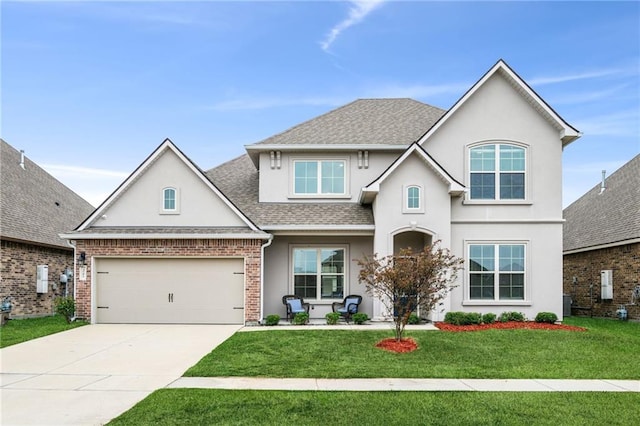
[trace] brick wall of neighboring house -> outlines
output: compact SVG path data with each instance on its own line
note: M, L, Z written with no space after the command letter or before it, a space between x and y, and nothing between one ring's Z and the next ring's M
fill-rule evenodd
M12 306L11 317L15 318L54 315L54 298L65 294L65 286L59 283L59 278L66 268L73 268L73 251L17 242L2 240L1 249L0 299L10 295ZM38 265L48 265L48 277L49 281L48 292L40 294L36 292L36 277Z
M77 240L76 245L77 253L85 252L86 260L87 278L84 282L79 280L80 274L76 269L77 285L77 317L91 320L91 256L165 256L170 257L181 256L241 256L245 258L245 324L256 324L260 319L260 261L262 240L206 239L159 239L157 240Z
M640 243L565 255L563 259L564 268L563 287L564 293L571 295L573 302L572 315L604 317L615 317L616 311L620 305L626 305L629 319L640 319L640 305L631 306L630 302L633 289L640 284ZM601 300L601 270L613 270L613 300ZM593 283L593 290L590 295L590 287ZM578 281L573 284L573 276ZM593 309L579 309L589 307Z

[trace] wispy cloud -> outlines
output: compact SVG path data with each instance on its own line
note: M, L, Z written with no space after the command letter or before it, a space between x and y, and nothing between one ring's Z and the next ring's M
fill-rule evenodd
M349 28L363 21L367 15L368 15L383 4L385 0L358 0L350 2L351 6L349 9L347 18L337 24L329 31L324 40L320 42L320 46L325 52L329 52L331 46L341 34L343 32Z
M248 97L218 102L207 108L218 111L250 110L267 109L280 107L303 106L337 106L346 103L349 99L342 97L283 97L279 98L273 97Z
M622 84L603 90L589 91L571 94L558 94L551 98L549 102L553 105L562 104L580 104L588 102L598 101L603 99L618 100L622 98L629 99L633 96L633 91L626 90L632 85L630 84Z
M93 206L99 206L130 173L113 170L80 167L56 164L40 164L49 173L83 198Z
M53 164L42 164L41 167L52 174L60 176L60 175L67 176L76 176L85 179L122 178L128 177L129 173L119 171L100 169Z
M397 84L377 85L373 87L358 89L348 93L343 92L339 95L331 96L323 96L305 95L297 96L293 95L280 97L258 96L240 96L233 99L220 101L210 105L206 109L221 111L252 110L298 106L324 106L333 107L340 106L359 98L403 98L426 99L439 95L461 95L469 88L469 83L453 83L438 85L401 85Z
M632 70L621 68L616 68L612 69L604 69L571 74L558 75L558 76L535 77L527 80L528 83L533 86L538 86L550 84L554 84L567 82L588 79L604 77L615 75L624 75L629 74Z
M467 82L465 83L452 83L436 85L390 85L377 87L367 91L364 97L383 98L413 98L422 99L445 94L456 94L460 96L469 88L471 84Z
M614 136L622 137L629 136L637 136L640 129L640 117L637 110L631 110L627 111L622 111L595 117L590 117L579 120L574 120L576 127L582 131L585 135Z

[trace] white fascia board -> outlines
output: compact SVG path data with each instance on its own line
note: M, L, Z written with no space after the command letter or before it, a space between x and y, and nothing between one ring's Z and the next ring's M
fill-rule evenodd
M148 165L152 164L158 157L171 143L170 139L165 139L161 145L140 165L136 168L132 174L126 179L120 185L79 227L76 229L79 231L86 229L94 220L102 215L104 210L123 192L129 187L130 183L135 181L139 175L140 175L147 169Z
M525 97L536 103L536 106L546 113L548 117L552 119L560 129L560 136L564 146L581 136L581 133L571 126L565 121L538 95L501 59L476 83L434 124L418 141L420 145L439 129L476 91L486 83L486 81L499 71L511 80L526 95Z
M272 231L279 230L277 231L294 230L302 230L320 232L328 231L332 230L341 231L371 231L375 230L375 225L263 225L262 229L266 231Z
M166 149L169 149L179 157L195 174L248 226L253 230L260 230L246 216L234 206L227 197L222 194L186 156L167 138L163 142L113 193L77 228L78 232L84 230L88 227L99 217L101 217L105 209L112 204L112 202L118 198L120 194L130 187L140 175L146 171Z
M423 160L440 178L442 180L449 185L449 193L464 192L465 188L452 179L444 169L440 166L417 144L412 144L380 177L362 189L366 192L370 191L375 192L379 191L380 184L398 168L412 153L417 152Z
M177 234L163 233L133 234L124 233L114 234L95 233L91 234L89 233L85 234L79 233L81 234L58 234L61 238L69 240L86 240L103 239L107 240L114 239L131 239L135 240L144 239L260 239L264 240L269 239L270 235L265 233L261 234L250 233L246 234L187 234L181 233Z
M267 145L245 145L245 149L248 151L269 151L273 150L278 151L367 151L402 151L406 149L409 144L405 145L389 144L305 144L283 144L281 145L273 144Z

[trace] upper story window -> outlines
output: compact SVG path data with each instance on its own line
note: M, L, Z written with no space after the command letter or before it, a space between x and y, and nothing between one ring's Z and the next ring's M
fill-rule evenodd
M416 186L411 186L407 188L407 209L419 209L421 204L420 195L420 188Z
M323 160L319 161L301 160L294 160L294 194L299 195L341 195L345 194L346 162L343 160Z
M518 146L503 144L489 144L476 147L470 149L470 199L475 200L525 200L525 149Z
M417 185L408 185L403 188L404 192L403 203L403 213L420 213L424 212L422 190L421 186Z
M162 209L161 209L163 213L178 213L178 192L176 188L171 187L167 187L162 190Z

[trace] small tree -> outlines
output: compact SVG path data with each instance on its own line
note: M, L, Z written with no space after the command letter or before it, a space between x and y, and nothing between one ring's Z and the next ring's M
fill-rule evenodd
M410 249L402 249L398 255L391 255L380 258L375 253L373 257L366 256L357 262L360 267L359 282L365 284L368 293L380 299L387 309L394 313L395 331L396 340L401 340L405 327L412 312L418 307L428 312L438 305L453 287L449 284L456 279L458 271L462 268L463 260L452 255L448 249L439 247L439 240L432 245L426 246L422 252L415 253Z

